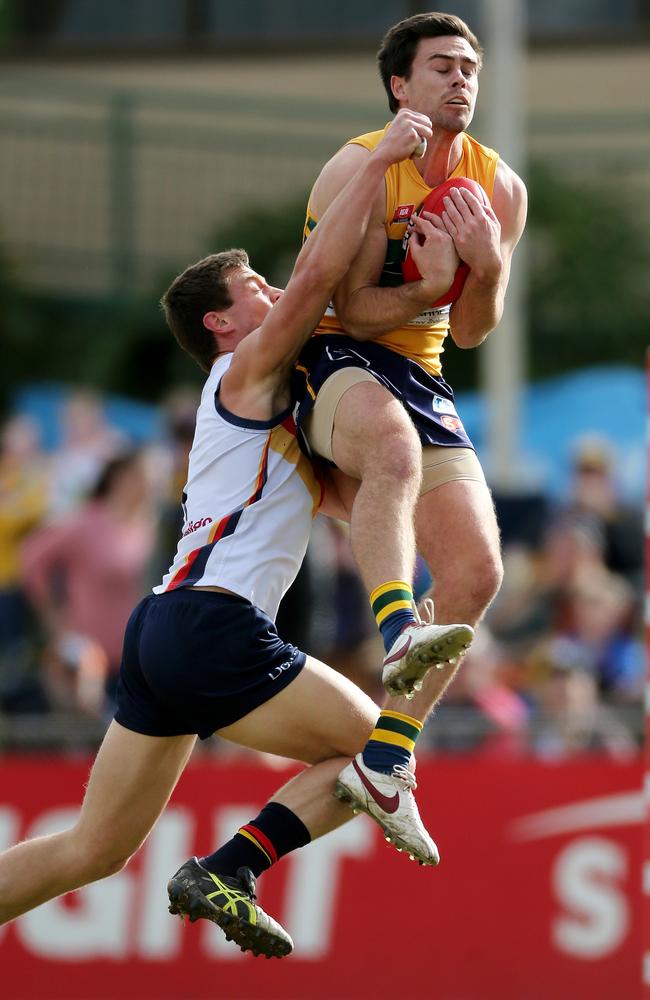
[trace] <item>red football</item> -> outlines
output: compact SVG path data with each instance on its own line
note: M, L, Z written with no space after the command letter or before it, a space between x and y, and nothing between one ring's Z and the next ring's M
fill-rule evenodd
M425 199L418 212L426 211L440 216L444 208L443 200L451 188L465 188L470 191L488 207L490 203L488 196L480 184L472 179L464 177L454 177L445 181L430 192ZM452 304L457 300L463 289L470 268L462 261L456 271L453 283L445 293L432 303L432 307L439 307ZM421 279L421 275L407 248L406 256L402 264L402 272L404 281L409 282Z

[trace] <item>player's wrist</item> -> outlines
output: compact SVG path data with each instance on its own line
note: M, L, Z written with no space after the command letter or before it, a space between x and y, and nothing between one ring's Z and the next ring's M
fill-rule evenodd
M503 265L500 258L486 263L471 266L471 272L476 283L488 287L498 285L503 271Z
M391 166L395 163L395 157L390 155L387 150L382 150L380 143L371 153L368 162L376 164L385 172Z
M451 283L452 278L447 282L441 281L439 277L435 278L430 278L424 277L417 281L402 285L412 302L423 308L427 307L441 295L444 293Z

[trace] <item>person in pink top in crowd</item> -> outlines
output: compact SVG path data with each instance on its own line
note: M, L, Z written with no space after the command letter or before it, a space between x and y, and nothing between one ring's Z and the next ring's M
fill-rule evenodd
M123 632L133 606L140 598L155 540L155 515L149 478L142 453L130 451L108 461L88 499L72 513L34 533L25 544L22 555L22 570L25 589L41 618L49 642L56 647L70 643L71 639L92 642L104 652L108 664L106 688L108 699L112 700L120 663Z

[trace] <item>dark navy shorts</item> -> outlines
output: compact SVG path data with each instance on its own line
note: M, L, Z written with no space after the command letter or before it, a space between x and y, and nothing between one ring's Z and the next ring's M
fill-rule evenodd
M241 597L214 592L180 589L172 592L145 597L133 611L126 628L117 697L116 721L128 729L150 736L171 736L197 733L202 740L240 719L275 695L295 679L305 663L305 654L280 639L273 623L263 612Z
M475 449L456 411L453 390L444 379L432 376L418 363L372 341L357 341L350 337L335 334L313 336L300 354L299 365L304 371L296 369L292 377L292 394L297 406L295 415L298 428L303 425L314 404L314 397L329 377L343 368L362 368L388 388L403 404L415 426L423 445Z

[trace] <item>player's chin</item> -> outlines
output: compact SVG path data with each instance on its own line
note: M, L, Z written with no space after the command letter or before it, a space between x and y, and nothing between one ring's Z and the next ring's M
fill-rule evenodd
M459 106L458 110L451 109L447 110L439 115L437 124L446 131L454 133L461 133L467 128L471 121L472 117L470 109Z

